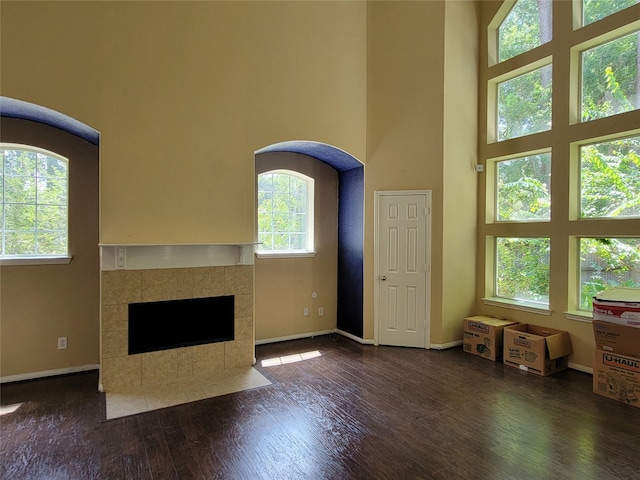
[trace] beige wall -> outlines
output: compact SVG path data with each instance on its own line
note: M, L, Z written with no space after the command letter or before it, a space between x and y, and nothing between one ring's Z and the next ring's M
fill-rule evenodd
M101 243L250 242L254 240L254 186L253 151L282 140L314 140L332 144L357 156L364 157L366 80L365 75L365 3L357 2L2 2L2 94L52 108L85 122L101 132L102 229ZM24 41L24 32L29 31L29 41Z
M1 2L2 68L0 80L1 94L52 108L91 125L101 133L101 243L202 243L255 241L254 150L284 140L314 140L337 146L361 160L365 164L364 338L374 338L373 219L375 190L427 189L433 192L432 229L431 343L441 344L454 340L463 309L443 305L453 299L467 305L473 300L467 284L457 292L455 277L466 261L454 259L458 248L475 248L467 226L445 221L445 210L475 209L475 200L455 194L458 173L464 171L465 185L474 183L468 172L468 146L475 141L473 126L467 124L469 104L465 103L464 123L444 114L459 109L461 102L445 89L454 77L464 87L474 80L473 3L434 1L408 2L215 2ZM463 63L445 64L447 52L464 52ZM456 249L445 250L444 245L455 238ZM445 270L452 266L456 273L445 279ZM445 130L455 128L455 136L445 136ZM473 102L473 93L462 98Z
M334 169L319 161L307 156L290 153L267 153L256 156L256 174L275 169L295 170L315 179L314 207L314 227L316 256L312 258L255 258L255 322L256 340L279 338L335 329L337 320L337 251L338 175ZM318 316L318 307L324 307L324 316ZM305 307L309 308L309 316L302 315ZM317 298L311 297L315 290Z
M475 192L477 179L472 169L475 158L476 140L476 86L477 48L475 42L477 20L474 2L370 2L367 7L368 87L367 130L365 250L373 253L373 193L378 190L432 190L430 344L441 345L460 340L462 319L473 312L475 276ZM372 338L374 333L373 310L374 279L372 275L375 259L369 252L365 259L365 338Z
M442 331L439 337L436 324L431 336L439 343L446 344L457 341L462 337L462 319L475 312L477 211L476 205L478 180L483 178L472 169L477 162L477 105L478 101L477 74L479 66L479 52L476 44L478 36L478 18L476 6L469 2L447 1L445 15L444 102L443 206L442 289Z
M99 159L97 147L61 130L24 120L2 119L0 126L0 141L36 146L69 158L69 250L74 259L67 265L0 266L0 377L36 372L99 364L99 297L98 206ZM68 336L68 349L57 350L57 337Z

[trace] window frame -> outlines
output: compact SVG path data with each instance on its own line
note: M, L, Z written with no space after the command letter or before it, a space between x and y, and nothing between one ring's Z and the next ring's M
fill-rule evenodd
M553 85L553 56L547 55L543 57L525 65L508 70L489 79L487 91L487 143L504 143L509 142L534 135L542 135L550 132L553 128L553 91L552 89L551 127L547 130L504 139L499 139L498 123L499 117L499 86L503 83L512 80L551 65L552 81ZM505 68L503 62L494 68L502 70ZM505 62L507 65L511 60Z
M580 146L637 135L636 127L640 124L639 109L581 123L581 52L638 30L640 26L640 3L593 23L577 27L574 22L582 4L581 0L553 3L553 40L510 59L498 62L497 29L514 4L514 0L505 0L502 4L485 7L488 12L480 68L480 99L487 102L480 109L479 163L485 165L485 175L480 176L479 191L478 233L480 260L481 301L492 309L493 314L501 315L500 309L517 309L541 315L553 315L556 322L561 315L568 319L591 322L591 313L577 310L580 292L579 237L637 237L640 230L640 218L580 218ZM495 239L501 237L549 237L551 247L548 309L539 309L524 302L516 302L495 296ZM521 157L546 150L552 152L551 213L549 221L497 221L497 161ZM553 63L552 130L497 141L497 84L537 68L547 63Z
M486 223L548 223L551 218L512 219L501 220L499 217L499 187L498 182L499 168L499 164L505 161L518 160L537 155L545 154L549 154L551 166L553 161L551 149L544 148L539 150L521 153L504 157L491 159L488 160L492 167L490 171L491 176L491 180L493 184L492 193L493 201L491 204L491 210L487 207L487 212ZM551 202L551 179L550 177L549 188L549 196Z
M288 175L304 182L306 187L306 208L307 210L305 218L306 230L306 249L277 250L261 250L262 243L258 242L255 251L256 258L298 258L315 257L317 253L315 249L315 179L300 172L289 169L277 168L262 172L257 175L256 186L256 203L259 190L259 180L262 175L277 174ZM257 234L259 240L260 234L260 223L259 219L260 215L259 210L256 216L257 222Z
M604 236L597 236L599 237L589 236L581 236L574 238L577 243L576 252L577 256L575 260L577 267L576 271L577 275L576 282L577 280L576 297L574 302L575 311L579 314L590 314L591 311L582 309L582 303L581 299L582 293L582 280L581 276L582 272L582 259L581 242L585 239L621 239L636 240L640 241L640 236L623 236L619 235L615 236ZM640 287L632 287L634 288L640 288Z
M570 48L570 77L569 86L570 90L569 103L569 120L571 125L580 124L586 124L608 118L613 118L630 112L623 112L596 119L588 120L582 120L582 98L583 94L582 55L584 52L617 40L630 34L636 33L640 33L640 19L630 22L601 34L593 36L575 45ZM639 109L635 109L631 111L636 111ZM640 51L640 43L638 47Z
M67 211L66 218L66 229L65 233L66 245L66 254L26 254L6 255L2 254L0 248L0 266L17 266L40 265L46 265L69 264L73 257L70 252L70 238L69 234L70 228L70 163L68 158L55 152L46 149L31 145L6 142L0 142L0 150L20 150L45 155L63 161L66 165L66 193L67 197L66 206ZM4 229L0 233L0 242L4 243ZM1 200L4 208L4 193ZM33 205L38 207L37 200ZM4 173L4 163L2 169Z

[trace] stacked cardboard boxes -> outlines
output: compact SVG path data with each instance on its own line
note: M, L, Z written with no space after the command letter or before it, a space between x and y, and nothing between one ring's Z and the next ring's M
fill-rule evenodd
M499 360L502 356L503 350L503 329L507 326L517 324L516 321L502 319L486 316L473 316L464 319L463 328L463 350L468 353L474 354L493 361Z
M640 289L624 288L615 288L604 292L593 299L593 328L596 346L594 356L593 379L593 392L611 399L640 408Z
M516 368L541 376L547 376L566 369L568 365L568 358L572 351L572 346L568 332L560 330L529 324L519 324L504 328L504 364Z

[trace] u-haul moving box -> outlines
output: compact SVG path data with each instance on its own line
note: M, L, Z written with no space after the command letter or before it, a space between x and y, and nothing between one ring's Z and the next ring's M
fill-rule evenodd
M502 358L503 351L502 347L503 343L503 328L507 326L517 324L516 321L501 319L485 316L472 316L464 319L463 328L463 351L486 358L493 361Z
M603 292L593 298L593 319L633 327L640 328L640 289L634 288L616 287Z
M593 378L593 392L611 399L636 407L640 407L640 359L634 357L617 354L600 350L596 350L594 355Z
M564 370L568 367L568 357L572 352L572 346L568 332L560 330L529 324L520 324L506 327L504 331L503 361L506 365L533 373L538 375L545 376Z
M640 357L640 328L632 327L615 323L597 320L593 320L592 324L595 339L596 349L612 353Z

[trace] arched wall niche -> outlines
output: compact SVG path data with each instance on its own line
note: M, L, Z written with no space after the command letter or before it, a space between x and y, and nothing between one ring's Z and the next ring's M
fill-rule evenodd
M352 155L336 147L324 143L309 141L286 141L267 146L255 151L255 161L260 162L260 153L287 152L310 156L328 165L338 172L338 191L339 199L338 222L338 268L337 291L337 328L358 338L363 338L363 257L364 235L364 165Z

